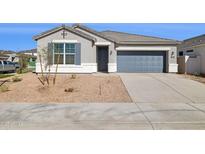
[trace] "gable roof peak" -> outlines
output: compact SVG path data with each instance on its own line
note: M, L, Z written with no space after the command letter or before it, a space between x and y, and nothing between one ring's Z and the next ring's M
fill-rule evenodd
M73 26L73 30L74 29L78 28L88 32L102 38L112 42L118 42L116 40L110 37L103 34L102 33L88 27L82 24L78 23L77 24L73 24L72 28Z
M92 40L90 41L94 41L97 40L93 37L82 32L75 29L64 24L62 24L62 25L49 30L41 33L40 34L33 37L34 40L38 40L39 39L47 36L54 33L59 31L62 30L66 30L78 35L87 39Z

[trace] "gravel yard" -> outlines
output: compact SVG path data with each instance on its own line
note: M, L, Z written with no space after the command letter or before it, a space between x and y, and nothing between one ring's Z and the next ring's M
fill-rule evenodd
M24 102L47 103L56 102L54 103L85 102L132 102L122 82L120 77L117 75L102 74L98 75L88 74L77 74L75 79L71 79L71 75L57 75L55 86L51 82L49 86L43 86L37 78L36 74L29 73L24 74L19 75L23 80L19 82L10 82L5 84L9 86L9 91L5 92L0 92L0 102L17 102L19 103ZM73 88L73 92L65 92L65 89L69 88Z

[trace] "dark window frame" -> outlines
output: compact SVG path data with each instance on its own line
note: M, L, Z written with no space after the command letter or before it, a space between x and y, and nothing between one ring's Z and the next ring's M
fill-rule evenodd
M183 51L179 51L179 56L183 56L184 54L184 52Z
M188 53L194 52L194 50L192 49L190 50L185 51Z
M60 63L60 65L75 65L76 51L76 43L65 43L67 42L63 43L64 42L60 43L53 43L53 64L57 64L55 60L55 56L60 54L61 55L63 56L63 63ZM63 52L57 52L54 50L58 49L54 46L57 44L59 44L63 45ZM70 62L66 61L66 56L69 56L70 55L74 57L73 62L74 63L68 63Z

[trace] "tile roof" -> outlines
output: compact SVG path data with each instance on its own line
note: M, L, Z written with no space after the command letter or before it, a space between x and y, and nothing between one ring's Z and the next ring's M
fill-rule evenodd
M168 39L156 37L140 35L136 34L133 34L121 32L106 30L108 31L104 31L100 33L103 34L107 36L111 37L119 42L119 44L178 44L181 42L174 40Z

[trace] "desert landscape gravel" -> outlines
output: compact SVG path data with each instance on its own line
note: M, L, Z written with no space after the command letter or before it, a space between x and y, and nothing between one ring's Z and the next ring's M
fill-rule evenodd
M128 94L119 76L117 75L108 75L78 74L76 76L73 80L70 75L57 75L56 82L55 86L52 84L52 80L49 86L45 85L44 86L40 83L35 74L31 73L21 74L22 81L16 83L12 82L8 83L9 91L5 92L0 92L0 102L20 102L18 103L24 102L45 103L49 103L53 102L57 103L92 102L131 102L131 99ZM70 92L69 89L73 89Z

